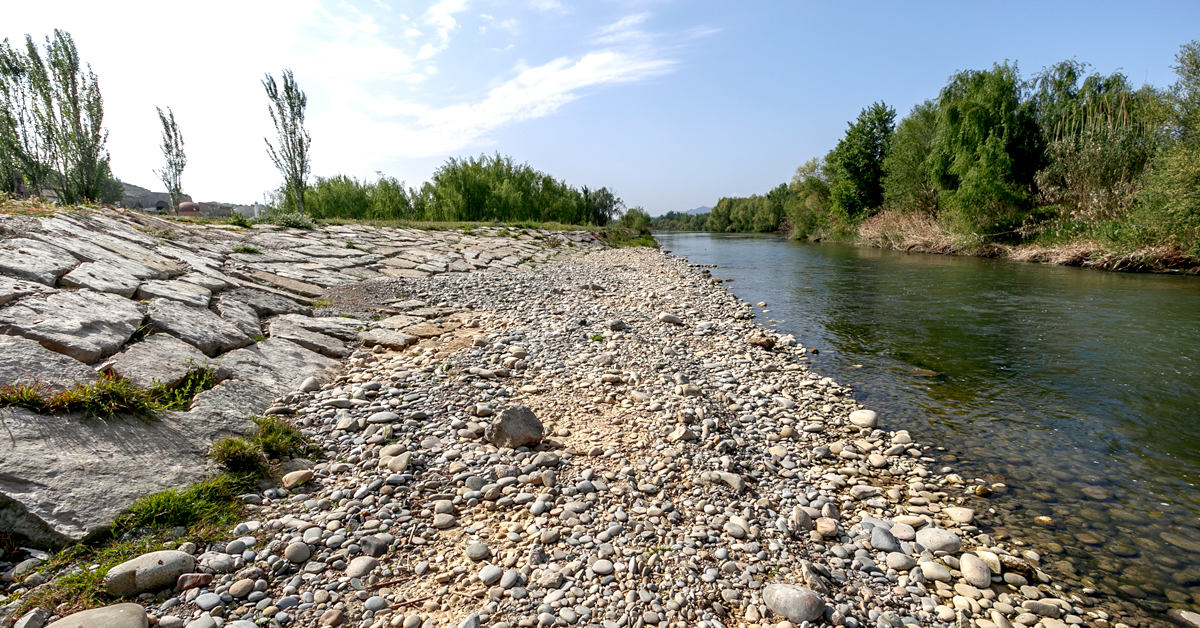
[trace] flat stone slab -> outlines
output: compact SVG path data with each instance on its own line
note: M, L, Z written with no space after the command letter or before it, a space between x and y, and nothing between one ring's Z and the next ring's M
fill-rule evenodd
M336 317L311 317L294 314L287 314L277 317L274 321L286 321L296 325L306 330L330 336L346 341L356 340L362 323L355 319Z
M152 334L140 342L132 344L124 351L111 358L99 369L114 376L128 379L141 388L148 389L158 384L168 387L173 387L180 383L189 373L205 365L208 361L206 356L194 347L170 335L164 334Z
M240 331L236 326L209 310L191 307L178 302L161 298L152 301L147 310L148 325L155 331L170 334L197 348L203 353L211 357L251 344L252 339Z
M421 338L428 338L440 336L446 333L451 332L463 325L459 322L447 322L443 323L423 322L416 325L410 326L403 329L403 333L409 334Z
M0 310L0 333L22 336L37 341L48 349L90 364L116 352L141 324L144 316L137 303L113 294L84 291L61 291L43 297L31 296Z
M310 307L304 306L293 300L263 291L246 288L241 288L223 293L222 297L238 300L250 306L260 316L272 316L284 314L300 314L311 317L312 311Z
M233 324L243 333L252 338L256 338L263 335L261 322L257 313L252 307L244 302L223 294L217 297L216 308L220 316Z
M36 341L16 336L0 336L0 382L7 384L27 383L45 385L54 390L62 390L76 383L93 381L99 377L96 370L73 358L48 350Z
M167 281L153 280L142 283L137 290L136 298L140 300L151 300L157 298L169 299L197 308L206 308L211 300L212 292L208 289L192 283L176 280Z
M231 352L221 357L219 362L222 367L228 370L230 378L253 382L273 391L278 395L294 390L306 379L328 368L339 366L339 362L304 348L292 342L276 338L272 338Z
M381 320L376 323L381 327L397 330L424 322L423 318L405 315L396 315Z
M79 260L86 263L104 262L110 266L121 269L139 279L159 279L169 277L172 273L160 265L152 267L130 259L109 248L97 244L88 239L58 236L49 234L31 234L31 238L56 246L69 252ZM173 270L181 270L176 267L172 267Z
M27 296L50 289L40 284L8 277L0 276L0 306L22 297Z
M405 348L416 343L419 339L415 336L397 331L385 329L375 329L368 331L362 332L357 336L361 343L368 346L381 346L388 349L392 349L396 350Z
M387 276L397 278L403 278L418 279L427 277L431 274L420 270L412 269L387 267L379 270L380 273Z
M84 288L99 292L111 293L128 298L133 297L141 283L139 279L123 269L104 262L87 262L82 264L62 277L61 286L75 288Z
M317 285L285 277L268 272L259 270L247 272L250 276L281 289L285 290L309 297L320 297L324 292L324 288Z
M24 279L54 287L57 279L80 263L72 254L58 247L28 238L15 238L13 239L0 241L0 273L16 278Z
M310 331L291 321L276 319L269 324L269 334L271 338L279 338L293 342L305 348L333 358L345 357L351 353L342 340L317 332Z

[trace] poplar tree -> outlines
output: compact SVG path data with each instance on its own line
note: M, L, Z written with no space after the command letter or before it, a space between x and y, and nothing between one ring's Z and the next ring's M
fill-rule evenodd
M182 197L181 176L187 162L184 150L184 141L169 106L165 115L161 108L155 107L162 126L162 150L164 158L164 168L155 172L163 183L169 196L172 213L177 213Z
M266 138L267 151L273 162L284 178L286 190L294 196L297 208L300 212L304 213L304 195L311 166L309 155L311 139L304 127L305 110L307 102L306 94L298 88L291 70L286 68L283 73L283 84L281 89L271 74L267 73L263 84L270 102L269 112L278 136L278 149Z

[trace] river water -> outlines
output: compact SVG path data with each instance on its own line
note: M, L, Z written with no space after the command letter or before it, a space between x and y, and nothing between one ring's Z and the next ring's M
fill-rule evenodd
M1128 610L1200 609L1200 363L1200 277L1125 274L978 258L906 253L845 245L801 243L777 237L698 234L655 234L663 248L696 264L714 264L713 277L734 279L725 286L743 300L769 304L755 309L757 321L820 351L809 356L815 371L851 387L862 404L879 412L884 427L910 430L918 441L942 447L941 459L961 474L1006 483L1008 492L974 503L980 528L1046 551L1046 570L1059 579L1094 589ZM1038 516L1051 517L1053 526L1034 523Z

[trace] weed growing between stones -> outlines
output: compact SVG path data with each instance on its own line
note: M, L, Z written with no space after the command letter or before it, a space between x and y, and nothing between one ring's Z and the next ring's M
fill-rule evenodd
M217 464L231 473L236 474L243 474L258 477L265 475L269 467L263 452L258 446L239 437L227 436L213 443L209 452L209 457Z
M262 251L252 246L239 246L232 249L232 253L239 254L246 254L261 255Z
M215 370L206 364L193 370L178 384L174 387L156 386L149 391L158 404L160 409L167 410L186 410L195 396L200 393L212 389L218 382Z
M271 459L280 458L292 452L308 455L320 452L320 448L314 446L305 438L299 430L288 421L272 416L252 418L258 427L252 441Z
M195 369L176 387L156 386L148 390L141 389L128 379L105 376L91 382L77 383L63 390L53 391L48 384L37 382L0 384L0 407L19 407L41 414L64 414L81 413L87 418L109 419L118 415L130 415L145 419L153 418L155 411L186 409L195 395L214 387L217 383L216 372L210 367L206 365Z
M21 407L40 414L60 414L81 413L88 418L108 419L119 414L133 415L142 418L149 418L160 407L152 393L137 387L129 380L110 377L102 377L92 382L78 383L59 391L52 391L48 385L37 382L0 385L0 407Z
M229 436L214 442L208 454L212 460L230 473L248 476L256 478L266 476L269 471L268 461L293 453L300 455L309 455L319 452L297 429L285 420L272 416L252 417L256 427L254 433L248 438Z

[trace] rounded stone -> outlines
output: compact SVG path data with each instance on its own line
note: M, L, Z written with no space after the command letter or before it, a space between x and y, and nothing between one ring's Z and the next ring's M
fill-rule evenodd
M127 596L174 585L179 576L193 570L195 566L195 559L185 552L174 550L164 550L148 553L112 567L107 573L104 579L105 590L110 596Z
M960 570L968 584L981 589L989 587L991 583L991 570L983 560L974 554L966 553L960 557Z
M859 427L868 428L875 428L878 424L878 418L876 412L869 410L858 410L853 412L849 415L849 419L852 424Z
M910 556L899 552L890 552L886 557L886 564L889 569L894 569L898 571L906 571L915 566L917 561Z
M490 585L495 583L500 579L503 574L503 570L501 568L494 565L487 565L479 571L478 577L484 585Z
M948 554L953 554L961 549L961 539L953 533L939 528L926 528L917 532L915 536L916 542L928 550L935 553L940 552L944 552Z
M311 552L307 544L300 542L293 542L284 549L284 557L288 560L294 563L302 563L308 560L311 556Z
M380 596L373 596L364 601L364 608L373 612L377 612L387 607L388 605L386 599Z
M453 515L442 513L434 516L432 523L432 526L436 529L447 529L454 526L456 523L456 519Z
M50 624L45 628L78 628L79 626L119 628L145 628L148 624L146 610L137 603L123 603L100 608L87 610L69 615Z
M604 559L601 559L594 562L591 566L593 572L602 575L608 575L613 572L614 566L612 562Z
M468 558L474 561L479 561L488 558L491 554L489 547L485 544L478 541L474 541L467 546L466 550L466 554Z
M764 587L762 596L764 603L774 612L785 617L794 623L808 622L816 619L824 613L826 604L819 594L808 588L784 584L771 584Z
M253 591L255 583L254 580L248 579L241 579L231 585L229 589L229 594L235 598L243 598Z

